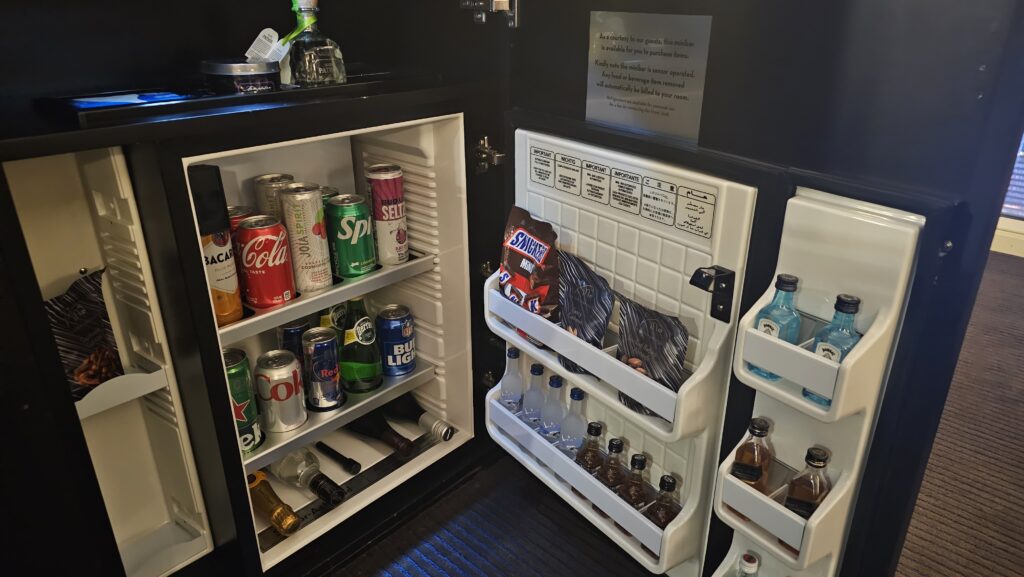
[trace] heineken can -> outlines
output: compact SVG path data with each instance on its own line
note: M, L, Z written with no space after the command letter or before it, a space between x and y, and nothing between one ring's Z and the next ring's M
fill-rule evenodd
M336 331L329 327L315 327L305 332L302 337L303 354L306 380L305 385L307 408L313 411L324 412L340 408L346 400L346 396L339 383L339 362L338 337Z
M326 208L327 227L330 241L331 257L334 275L338 277L348 278L360 276L374 270L377 265L370 210L362 196L347 194L332 197Z
M299 182L286 185L279 193L280 205L284 223L288 233L296 291L307 294L319 292L331 287L333 282L330 258L324 220L324 212L319 185Z
M278 220L281 220L281 213L279 195L280 191L287 185L294 182L294 177L289 174L285 174L276 173L262 175L255 177L254 182L258 210L262 214L271 216Z
M257 405L253 390L250 366L245 352L238 349L224 349L222 353L225 366L235 423L240 445L243 453L250 453L260 446L264 439L258 417Z

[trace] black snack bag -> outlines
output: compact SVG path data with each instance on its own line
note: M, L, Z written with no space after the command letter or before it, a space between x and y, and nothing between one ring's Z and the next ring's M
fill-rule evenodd
M96 386L123 373L121 364L102 292L102 271L96 271L75 281L66 292L46 302L45 307L71 393L76 401L81 399Z
M574 255L559 251L560 274L559 279L559 301L561 322L564 329L593 346L599 348L603 346L605 333L611 316L614 303L614 293L610 288L607 281L595 272L583 261ZM569 359L559 355L559 363L571 372L586 374L587 371Z
M554 323L558 323L559 313L558 298L559 256L556 247L557 234L549 223L534 219L526 210L513 205L508 217L503 243L499 279L501 291L508 299L533 313L538 314Z
M684 364L688 343L688 331L679 319L649 309L617 293L620 302L618 358L623 362L673 391L678 391L686 377ZM627 395L619 392L619 400L633 411L647 415L656 415L652 411Z

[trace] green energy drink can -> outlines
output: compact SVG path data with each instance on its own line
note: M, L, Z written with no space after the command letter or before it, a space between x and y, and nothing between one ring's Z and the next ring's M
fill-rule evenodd
M326 215L331 254L333 273L336 277L349 278L356 277L370 272L376 268L377 262L370 209L362 196L345 194L332 197L326 207Z
M245 352L238 349L224 349L222 352L225 365L234 418L240 445L243 453L250 453L260 446L264 439L258 417L258 411L253 389L251 369Z

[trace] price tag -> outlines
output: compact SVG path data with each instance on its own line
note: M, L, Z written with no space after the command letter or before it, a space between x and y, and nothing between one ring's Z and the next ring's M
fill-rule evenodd
M262 30L246 52L245 55L249 62L278 62L287 54L290 44L282 44L279 40L279 36L277 32L271 28L267 28Z

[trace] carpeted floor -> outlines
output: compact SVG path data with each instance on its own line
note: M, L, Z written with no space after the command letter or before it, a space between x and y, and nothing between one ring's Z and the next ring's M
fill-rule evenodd
M899 577L982 576L987 577L1024 575L1024 565L1019 558L1024 547L1024 459L1018 454L1024 416L1024 259L992 252L986 270L928 464L897 571Z
M337 572L333 577L527 577L648 577L652 576L510 457L504 457L491 467L477 474L465 485L459 488L458 499L441 499L390 536L371 547Z

